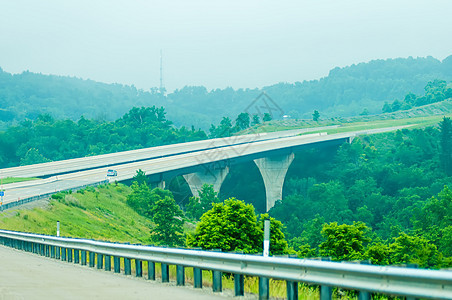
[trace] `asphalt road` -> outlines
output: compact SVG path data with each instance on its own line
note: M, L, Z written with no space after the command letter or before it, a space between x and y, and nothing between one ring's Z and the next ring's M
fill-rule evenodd
M116 274L83 266L43 257L6 247L0 245L0 300L7 299L154 299L170 299L174 300L181 299L185 300L196 299L222 299L229 298L232 294L227 293L214 294L209 287L200 290L189 287L179 287L172 283L165 284L133 277Z

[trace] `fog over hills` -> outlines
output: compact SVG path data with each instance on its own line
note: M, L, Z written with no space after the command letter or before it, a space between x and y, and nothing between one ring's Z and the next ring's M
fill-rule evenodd
M79 119L82 115L88 118L111 120L118 118L135 106L164 106L168 119L173 121L176 126L191 125L205 129L212 123L217 123L224 115L234 118L240 113L257 97L264 91L280 107L282 112L294 118L309 118L313 110L319 110L322 116L331 117L356 115L366 109L371 113L379 113L385 101L391 102L396 99L401 99L409 92L422 95L424 86L431 80L440 79L450 82L452 78L452 55L442 61L430 57L376 60L331 70L328 76L317 80L289 83L279 83L259 89L235 89L229 88L208 90L202 86L187 86L163 96L156 88L146 91L131 86L116 84L108 84L71 77L48 75L26 72L13 75L0 69L0 128L28 119L35 119L39 114L48 113L58 119L62 118Z

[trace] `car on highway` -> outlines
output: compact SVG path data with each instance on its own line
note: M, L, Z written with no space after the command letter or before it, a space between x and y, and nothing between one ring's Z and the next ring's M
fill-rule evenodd
M107 170L107 176L117 176L117 171L112 169L108 169L110 170Z

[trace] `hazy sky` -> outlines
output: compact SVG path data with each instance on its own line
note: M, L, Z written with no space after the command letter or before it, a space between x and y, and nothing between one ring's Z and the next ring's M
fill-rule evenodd
M293 82L320 78L327 75L331 68L382 58L433 56L441 60L452 54L452 0L413 1L395 0L352 0L348 1L330 0L291 1L205 0L156 1L72 0L0 0L0 67L9 72L19 73L25 70L47 74L68 75L110 83L132 84L145 90L159 85L160 48L164 57L164 83L169 91L187 85L203 85L209 88L240 87L259 87L280 82Z

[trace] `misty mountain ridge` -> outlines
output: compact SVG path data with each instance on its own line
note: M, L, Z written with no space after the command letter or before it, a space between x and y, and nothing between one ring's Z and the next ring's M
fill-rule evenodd
M73 77L39 74L26 71L20 74L10 74L0 69L0 128L28 119L34 119L41 114L48 113L55 118L66 118L77 120L83 115L87 118L106 120L115 120L135 106L164 106L169 119L177 126L192 125L206 129L213 123L218 123L224 115L233 119L242 112L264 91L280 109L281 114L289 115L293 118L310 118L313 110L318 110L323 117L340 117L358 115L365 109L370 113L379 113L385 100L391 102L395 99L402 99L409 92L423 95L425 84L434 79L452 80L452 55L441 61L430 56L423 58L404 58L377 60L345 67L332 69L326 77L316 80L291 83L280 83L258 89L237 89L229 88L208 90L202 86L186 86L164 96L155 88L145 92L133 86L118 84L108 84Z

